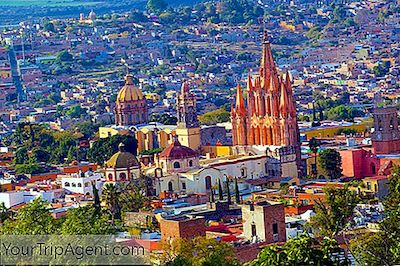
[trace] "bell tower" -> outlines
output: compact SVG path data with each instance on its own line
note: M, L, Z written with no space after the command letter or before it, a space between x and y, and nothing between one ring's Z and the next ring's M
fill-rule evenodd
M376 154L389 154L400 153L400 131L398 125L397 111L395 107L388 107L384 108L375 108L373 113L374 123L374 131L371 136L372 144Z
M194 150L199 150L201 141L200 140L200 128L196 108L196 99L194 94L190 92L189 85L187 82L183 82L181 89L181 91L177 96L177 110L178 120L176 132L179 142L184 146L189 147Z

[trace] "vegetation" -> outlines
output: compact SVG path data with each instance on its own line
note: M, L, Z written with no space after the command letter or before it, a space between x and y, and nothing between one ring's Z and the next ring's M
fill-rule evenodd
M336 179L341 177L342 175L341 162L341 158L340 153L335 150L331 149L326 149L319 154L319 164L321 168L325 173L329 179Z
M345 185L344 189L340 189L332 187L328 187L324 190L326 197L326 202L316 201L314 206L316 215L311 218L311 224L313 228L317 230L317 235L333 238L337 236L342 230L346 228L352 217L353 213L355 207L360 201L359 197L349 189L349 185Z
M379 231L375 233L367 233L359 237L356 236L351 242L350 247L353 255L359 265L367 265L374 266L383 265L387 266L392 265L396 265L400 263L400 168L396 166L392 171L392 173L389 177L389 194L384 202L386 218L379 224Z
M327 238L321 241L320 243L316 240L306 235L302 235L296 238L288 240L283 246L273 245L268 246L260 252L257 258L248 264L250 266L260 266L264 265L279 266L304 265L304 266L313 265L333 265L337 266L344 265L348 265L348 261L341 261L333 255L341 251L335 240Z
M151 113L149 121L152 122L158 122L165 125L176 125L178 120L177 117L171 115L167 113L161 114L161 115L157 113Z
M146 6L147 11L150 13L158 13L165 10L168 6L168 4L163 0L148 0Z
M107 160L114 154L118 151L118 145L124 142L126 151L131 153L135 155L137 154L137 142L134 136L128 135L115 135L107 138L101 138L94 142L92 146L89 150L87 156L90 161L95 162L100 165L103 165L106 160Z
M230 120L230 113L223 108L221 108L216 110L208 112L204 114L199 116L199 122L204 125L214 125L218 123L227 122Z
M235 257L233 247L229 244L212 239L208 239L204 237L198 237L190 241L182 239L172 241L172 243L164 243L164 252L162 260L164 265L169 266L187 265L200 266L234 266L239 264Z

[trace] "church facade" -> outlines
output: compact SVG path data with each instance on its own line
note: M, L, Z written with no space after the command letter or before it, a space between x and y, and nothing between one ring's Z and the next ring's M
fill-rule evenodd
M247 152L249 147L255 146L262 147L274 146L285 147L294 147L297 163L299 163L300 157L300 140L295 103L290 77L289 73L281 74L278 70L274 61L268 35L264 33L262 48L262 53L261 64L259 70L259 74L252 78L249 72L246 89L247 95L247 103L245 103L243 92L239 84L237 87L235 103L231 110L232 132L233 144L236 148L236 152Z

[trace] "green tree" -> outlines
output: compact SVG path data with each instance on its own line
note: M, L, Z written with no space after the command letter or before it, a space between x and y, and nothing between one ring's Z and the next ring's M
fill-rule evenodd
M341 161L341 157L340 153L333 149L327 149L320 152L318 161L321 168L325 173L329 179L336 179L342 176Z
M43 27L45 31L55 32L56 31L55 28L54 24L51 22L47 21L44 25Z
M119 187L116 185L109 183L108 183L103 186L102 194L101 198L111 216L113 226L115 223L115 219L120 219L121 217L121 209L120 196L121 192Z
M3 225L5 221L11 217L11 213L9 209L5 206L4 202L1 202L0 207L0 226Z
M339 189L334 187L326 187L324 190L326 196L326 200L324 202L320 201L316 201L314 207L316 215L311 218L311 226L317 230L317 234L323 236L333 238L337 236L349 223L352 217L353 213L355 207L360 201L359 197L349 189L349 185L347 183L343 188Z
M284 266L301 265L308 266L314 265L335 266L348 265L348 261L339 261L341 260L333 255L336 253L342 251L337 244L335 240L329 239L325 239L320 243L316 240L306 235L301 235L301 236L288 240L283 246L273 245L269 245L260 252L256 259L248 264L250 266L262 266L266 265L273 266Z
M57 61L60 62L69 62L73 60L73 58L72 54L65 50L61 51L57 56Z
M37 164L35 163L29 163L25 164L19 164L15 165L15 170L17 174L37 174L45 172L45 170Z
M14 162L16 164L24 164L28 162L29 160L28 151L26 147L22 147L18 149L17 150L15 155Z
M158 13L167 9L168 5L164 0L148 0L146 6L147 11L151 13Z
M314 160L315 158L314 165L315 165L313 169L313 173L312 173L315 177L318 173L317 172L317 157L318 151L320 147L320 141L318 140L314 137L312 137L309 142L309 146L311 151L314 155Z
M198 237L191 240L187 240L179 239L175 240L171 243L166 243L164 247L165 252L163 262L164 265L169 266L188 265L199 266L231 266L240 265L236 259L233 248L232 246L226 243L218 241L214 239L208 239L204 237Z
M84 108L79 105L75 105L71 107L66 111L66 115L72 118L79 118L87 113L87 109Z
M221 181L222 180L218 179L218 188L219 200L223 200L223 190L222 188Z
M20 209L17 214L15 220L6 220L1 230L2 234L21 235L45 235L52 234L57 232L57 223L50 213L47 207L48 203L44 201L40 198L37 198Z
M214 125L218 123L226 122L230 121L230 113L223 108L221 108L216 110L208 112L204 114L199 116L199 122L204 125Z
M108 223L108 216L97 212L95 206L85 206L69 210L67 212L66 218L61 227L61 233L65 235L96 235L111 234L115 233L115 229Z
M240 194L238 184L237 177L235 177L235 200L237 204L240 204L241 200L240 199Z
M101 165L107 160L114 154L118 151L118 145L121 143L125 144L126 151L131 153L135 155L137 154L137 142L134 136L128 135L116 135L106 138L102 138L94 142L92 146L88 152L88 159L93 162L95 162L100 165Z

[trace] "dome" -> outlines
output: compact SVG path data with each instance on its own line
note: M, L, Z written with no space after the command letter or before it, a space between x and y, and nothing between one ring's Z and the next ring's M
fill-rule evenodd
M117 98L117 103L122 102L127 102L132 101L143 100L144 98L142 91L136 86L134 85L133 80L133 76L129 74L125 77L126 82L124 86L122 87L118 93Z
M172 143L172 144L161 152L159 156L162 159L182 159L195 157L198 155L195 151L188 147L184 146L183 147L177 139Z
M112 156L106 163L106 167L109 168L129 168L137 166L138 168L139 164L139 163L137 159L132 153L128 152L125 151L125 145L121 142L118 147L119 147L119 151Z

